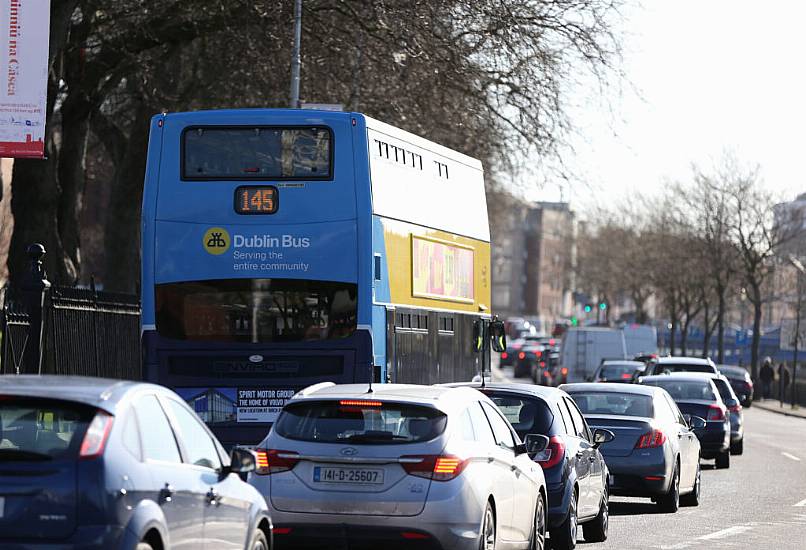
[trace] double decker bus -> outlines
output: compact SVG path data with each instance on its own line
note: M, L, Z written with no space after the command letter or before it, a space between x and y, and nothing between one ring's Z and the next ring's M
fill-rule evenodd
M142 338L145 378L178 391L225 444L252 444L262 438L286 401L301 388L323 381L432 383L468 380L480 372L483 358L472 350L474 325L490 316L490 244L482 165L479 161L358 113L302 110L248 109L161 114L152 118L142 211Z

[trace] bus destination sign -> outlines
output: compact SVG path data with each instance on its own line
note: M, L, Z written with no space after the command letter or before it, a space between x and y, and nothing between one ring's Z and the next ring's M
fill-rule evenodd
M234 204L235 212L239 214L273 214L277 211L279 202L278 191L276 187L269 185L262 186L239 186L235 191Z

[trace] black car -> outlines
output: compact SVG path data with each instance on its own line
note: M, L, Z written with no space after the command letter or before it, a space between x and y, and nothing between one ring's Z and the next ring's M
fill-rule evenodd
M251 550L269 550L272 540L272 527L266 502L259 492L238 477L255 468L255 454L245 449L233 449L231 457L187 404L175 393L163 387L144 383L69 376L49 376L5 375L0 381L0 549L59 548L143 550L163 548L235 548Z
M676 374L648 376L640 378L638 383L662 387L670 394L681 411L685 414L701 417L706 420L706 427L694 431L701 443L701 457L707 459L715 459L716 468L729 468L730 463L731 426L728 408L723 401L715 384L709 377L702 374L681 372Z
M529 445L530 433L549 437L549 445L531 457L542 466L548 490L548 523L552 549L575 549L578 527L581 523L586 542L605 541L607 534L609 513L608 468L598 448L602 443L613 440L613 433L606 430L590 430L579 409L565 392L555 388L518 384L494 384L482 388L477 384L455 384L472 386L488 396L505 415L521 438Z
M631 383L640 375L644 373L646 367L645 363L637 361L621 360L604 360L597 369L590 380L592 382Z
M691 427L705 427L705 421L700 418L686 419L667 392L660 388L644 385L580 383L566 385L562 387L576 402L591 427L608 429L616 435L615 440L602 446L601 450L610 471L610 492L615 495L652 498L663 511L676 512L680 504L694 507L699 504L701 480L699 460L701 447Z
M718 365L717 367L720 373L725 376L739 399L742 406L749 408L752 404L754 393L754 386L752 380L748 371L742 367L738 366L724 365Z

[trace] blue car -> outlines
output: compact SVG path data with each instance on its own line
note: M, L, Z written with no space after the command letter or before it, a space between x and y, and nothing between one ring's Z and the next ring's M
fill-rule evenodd
M0 548L85 548L134 550L211 548L261 550L271 549L272 526L264 498L254 489L238 476L255 468L253 452L236 448L229 457L209 430L181 398L168 389L150 384L80 377L0 375Z

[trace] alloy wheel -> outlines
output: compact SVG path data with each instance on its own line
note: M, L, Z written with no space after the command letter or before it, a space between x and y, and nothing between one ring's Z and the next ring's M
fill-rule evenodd
M532 550L545 550L546 530L546 525L543 499L539 495L536 507L534 523L533 530L534 528L534 537L532 546Z

